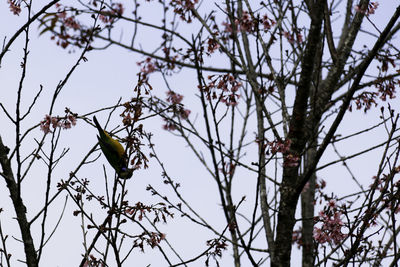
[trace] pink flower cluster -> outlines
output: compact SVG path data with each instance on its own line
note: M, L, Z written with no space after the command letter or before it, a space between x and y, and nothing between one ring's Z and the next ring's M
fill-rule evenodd
M172 4L181 6L183 9L188 10L193 9L195 4L196 4L200 1L198 0L172 0L171 3Z
M298 43L299 44L303 42L303 38L302 34L298 32L294 33L290 33L286 31L284 31L283 34L283 36L287 39L290 44Z
M175 91L168 91L167 94L167 101L170 103L175 105L180 104L183 99L183 96L174 92Z
M68 28L72 28L70 29L77 30L81 28L81 27L77 21L76 20L74 16L70 16L72 17L68 17L64 19L64 23L62 24Z
M207 44L208 42L208 46L207 50L209 54L213 53L214 52L218 49L220 48L220 44L213 38L209 38Z
M63 129L70 129L71 127L76 125L76 122L77 114L72 113L68 111L65 117L62 118L58 116L54 116L46 115L44 119L40 123L40 129L46 134L50 132L52 132L50 128L52 127L54 129L58 127L62 128Z
M341 219L342 213L337 210L336 201L332 199L328 202L328 206L325 210L320 212L317 220L323 224L319 227L315 226L313 236L316 242L321 244L328 243L333 243L337 245L348 236L346 234L342 233L342 229L344 225L343 221Z
M48 21L51 25L45 26L52 31L54 35L51 38L51 40L57 40L55 43L63 48L67 48L71 44L79 46L81 45L78 43L85 43L85 39L74 36L73 32L81 30L82 28L81 24L77 21L74 15L69 15L67 11L68 8L61 5L58 2L55 6L57 10L55 14L49 17ZM59 32L55 29L59 23Z
M386 101L388 96L391 99L393 99L397 96L395 95L396 91L396 86L399 86L400 82L400 80L396 80L390 79L389 80L385 80L377 84L376 85L380 94L380 98L382 101Z
M172 104L171 109L172 107L173 117L179 117L180 119L187 120L191 112L189 109L185 109L182 103L180 102L183 100L183 96L174 92L175 91L168 91L167 94L167 102L171 103ZM167 122L162 127L166 130L172 131L176 129L176 127L175 123L171 120L163 119Z
M223 75L217 75L219 76L212 75L208 76L209 81L210 80L209 84L204 88L208 98L217 99L228 106L234 106L238 104L237 100L241 96L237 93L242 84L242 83L236 80L235 76L228 74ZM216 88L220 92L217 94Z
M140 221L142 221L147 215L148 217L150 213L154 213L155 218L152 220L154 224L155 223L161 222L166 223L168 217L173 218L174 214L169 211L167 207L164 203L157 203L159 204L149 206L142 203L142 202L138 202L133 206L128 206L125 211L125 213L131 217L131 219L135 220L136 218Z
M175 123L171 122L173 121L169 121L165 119L164 118L165 124L163 125L163 129L168 131L172 131L176 130L176 126Z
M300 161L300 157L296 155L292 154L289 154L285 156L283 166L286 167L294 167L298 166Z
M283 153L285 153L289 151L291 143L291 140L289 139L284 140L286 141L279 140L275 140L271 142L267 142L267 143L270 147L271 152L274 154L278 152Z
M258 25L261 21L262 26L263 24L264 31L267 31L271 29L276 23L275 21L271 19L266 15L263 16L261 20L256 18L252 18L248 11L243 11L242 16L239 20L237 18L234 23L240 26L240 30L247 32L254 32L258 30Z
M207 252L207 255L217 256L221 257L222 256L222 252L223 250L227 250L228 244L227 244L225 239L219 239L215 238L215 239L208 240L206 243L210 248L214 248L214 251Z
M161 241L165 239L166 235L164 233L150 232L149 235L149 239L148 237L147 242L151 247L152 248L156 247Z
M271 19L266 15L264 15L261 19L255 18L254 19L248 11L243 11L242 16L241 18L237 19L234 20L234 23L235 31L242 30L240 31L250 32L248 33L254 32L258 30L258 25L261 23L265 32L271 29L276 23L275 21ZM232 33L233 32L233 28L231 23L229 22L222 22L222 25L225 27L224 32L228 33Z
M367 7L367 8L362 9L360 5L358 5L354 6L354 7L356 11L366 15L374 14L376 9L378 8L379 4L378 2L370 2Z
M19 15L21 11L20 3L21 5L21 0L10 0L6 1L8 2L10 10L14 15Z
M222 25L225 27L224 32L229 33L233 33L233 28L231 23L227 22L222 22ZM235 31L239 30L238 29L239 20L235 20Z
M141 66L141 70L140 71L143 75L147 77L147 75L156 71L156 62L153 62L151 57L147 57L145 60L138 62L137 63L138 66Z
M295 230L293 231L292 238L292 244L297 244L298 249L299 248L303 246L302 237L302 230L301 228L297 230Z
M81 25L76 21L75 16L67 16L67 12L63 6L60 4L58 3L55 5L57 9L57 15L61 22L64 27L75 30L79 30L81 27Z
M357 110L360 110L363 106L364 108L364 112L367 112L373 106L377 107L376 106L378 105L375 99L376 99L377 93L375 92L364 92L362 93L356 97L355 102Z
M395 79L391 79L379 80L375 85L379 92L363 92L354 98L357 110L358 110L364 107L364 112L367 112L371 107L375 107L379 106L376 99L379 97L383 101L387 101L387 99L394 99L396 96L396 87L398 87L400 83L400 80ZM349 109L351 112L352 108L350 105Z
M100 259L98 259L91 254L90 254L86 261L85 262L83 266L84 267L104 267L106 266L104 262Z
M248 11L244 11L242 14L242 16L240 19L236 19L235 23L239 25L241 31L249 32L253 32L256 31L257 27L257 21L253 20Z
M294 167L298 166L300 159L300 157L296 155L288 153L290 149L291 141L290 139L286 139L285 141L279 140L275 140L271 142L266 143L270 146L270 150L273 154L278 153L286 154L284 160L284 166L290 167ZM268 155L269 151L267 151Z
M275 21L267 17L269 16L265 15L264 15L261 21L263 25L265 31L270 30L276 23Z
M136 238L134 241L133 247L138 247L142 250L140 251L144 251L144 242L152 248L158 246L161 241L165 239L165 234L163 233L150 232L146 231L148 232L144 232L140 235L136 236Z
M200 1L198 0L171 0L170 5L174 8L174 12L179 15L182 20L188 22L186 23L191 23L192 21L191 15L195 5L196 4Z
M107 11L102 11L102 13L99 17L99 18L102 22L106 24L110 24L114 22L116 17L119 17L123 15L124 11L124 6L120 3L114 3L111 5L111 9Z

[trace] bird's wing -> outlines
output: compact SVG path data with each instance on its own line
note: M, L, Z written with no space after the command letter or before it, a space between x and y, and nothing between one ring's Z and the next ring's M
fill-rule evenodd
M132 170L128 169L127 162L125 158L125 151L123 147L118 140L112 138L107 132L102 129L95 116L94 115L93 119L96 126L99 132L98 138L99 144L103 153L110 164L116 171L121 178L127 179L132 176Z
M99 137L98 135L99 142L101 142L105 148L106 147L109 151L113 151L113 153L117 153L120 157L123 157L125 153L125 151L123 147L117 140L112 138L105 130L103 130L98 121L96 117L94 115L93 120L99 132Z

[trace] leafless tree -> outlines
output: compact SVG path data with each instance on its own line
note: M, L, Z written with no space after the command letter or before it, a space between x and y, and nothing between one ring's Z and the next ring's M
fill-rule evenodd
M400 227L396 217L400 210L399 145L397 108L391 106L389 100L394 98L399 81L399 50L393 41L398 36L400 9L395 3L384 3L393 7L382 25L375 13L379 11L379 3L366 0L294 1L208 1L188 0L115 2L94 0L86 2L58 4L54 1L30 18L17 35L28 31L31 21L39 20L41 35L50 35L57 45L70 51L83 50L76 65L92 50L103 50L114 46L142 55L137 84L130 100L103 109L119 113L123 123L125 147L133 169L152 167L149 161L159 164L163 171L162 179L172 190L172 195L162 187L149 185L147 190L160 200L154 205L130 204L125 185L131 181L114 178L106 197L98 196L90 190L90 182L72 173L68 179L59 184L59 190L54 197L47 196L44 208L33 220L40 218L45 222L47 209L53 199L64 193L74 200L83 226L96 232L90 238L84 229L84 250L81 266L122 265L135 249L142 249L145 244L158 248L164 260L162 264L170 266L188 266L194 263L217 264L227 248L231 249L234 266L282 266L299 265L299 260L292 257L292 246L302 249L302 266L346 266L350 265L396 266L399 258L398 235ZM167 134L169 132L182 139L216 185L226 226L221 230L205 219L185 198L185 190L169 173L153 142L153 134ZM24 176L21 172L22 161L18 151L23 146L19 123L25 116L20 114L17 107L16 118L3 108L9 120L15 124L17 140L12 154L1 142L0 152L3 175L9 188L21 230L28 266L37 266L41 253L35 250L22 203L22 196L18 190ZM205 228L216 236L206 244L189 244L204 251L185 259L156 227L158 221L173 223L173 214L185 217L196 228ZM77 119L88 122L95 111L78 115L67 109L66 117L54 119L50 108L48 120L41 123L44 137L30 157L33 163L47 137L56 143L60 131L49 131L53 119L58 127ZM371 183L353 174L348 162L367 153L374 153L376 169ZM355 188L351 194L328 190L326 184L332 181L319 179L319 172L329 169L333 173L344 167L348 173L348 187ZM380 114L380 121L356 131L340 128L346 122L344 114L364 112L366 118L376 113ZM344 143L349 144L373 131L380 136L363 147L353 147L347 150L337 148ZM94 200L107 212L102 221L96 221L84 204ZM151 133L146 130L146 120L155 116L163 119L164 133ZM193 87L180 90L181 85L172 82L177 76L193 81ZM151 84L162 79L167 95L166 100ZM57 160L50 152L46 157L50 182L52 166ZM240 189L243 178L253 187L252 193ZM54 99L74 70L74 66L54 94ZM196 104L184 106L184 96L196 99ZM150 42L143 39L149 31L155 38ZM133 232L125 223L140 227L138 232ZM18 1L10 1L11 8L18 10ZM250 209L243 208L243 202L253 201ZM1 55L0 60L10 47L8 42ZM79 168L83 167L90 159L84 158ZM16 170L10 167L11 160L16 161ZM144 11L149 6L155 11L150 14ZM143 150L146 143L151 152Z

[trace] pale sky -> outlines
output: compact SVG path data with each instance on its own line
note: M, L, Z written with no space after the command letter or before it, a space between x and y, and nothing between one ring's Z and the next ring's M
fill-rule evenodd
M133 89L136 84L139 68L135 63L145 58L114 46L106 50L94 51L86 55L88 62L82 62L69 81L57 101L54 115L63 115L66 107L81 115L115 104L121 96L124 102L133 97ZM218 230L222 231L226 225L215 183L181 139L162 129L162 119L154 118L145 123L145 129L154 134L154 142L170 176L182 184L181 190L187 201ZM52 93L60 80L64 78L79 56L80 52L70 53L51 42L48 34L38 37L37 24L31 26L28 71L22 95L22 110L25 111L42 84L43 92L31 114L23 124L23 128L29 128L41 121L48 112ZM77 266L81 259L80 255L83 251L82 240L81 219L71 214L77 208L69 198L64 216L56 232L44 250L40 266L57 266L62 267ZM61 179L67 179L68 175L87 152L96 144L96 129L79 119L77 125L69 130L62 131L58 153L65 147L70 149L55 171L51 187L51 194L57 191L56 184ZM158 225L161 232L165 232L168 240L185 260L195 256L206 249L205 241L215 237L214 233L194 225L175 212L176 217L167 224ZM0 102L14 114L15 108L16 92L21 73L22 47L24 39L22 34L4 57L0 70L1 91ZM161 170L155 161L151 160L149 169L135 172L134 176L128 183L130 205L140 201L146 204L158 203L160 199L152 196L144 189L151 184L171 196L171 190L162 183ZM23 183L23 198L28 210L28 219L37 213L44 200L44 192L47 172L43 163L39 161ZM355 188L344 168L337 164L318 173L318 177L325 179L328 184L327 190L331 190L340 196L353 192ZM175 89L186 96L183 101L192 111L191 118L197 116L201 119L193 91L197 88L193 72L184 72L172 80ZM5 183L0 181L0 208L5 209L0 215L3 231L17 238L20 236L13 209ZM349 165L356 176L360 177L364 185L368 185L376 171L378 153L373 152L352 160ZM339 131L341 133L351 133L379 121L379 109L371 111L366 115L361 111L349 113ZM1 1L0 6L0 39L8 38L25 22L26 12L23 10L20 16L13 16L9 10L6 1ZM79 178L87 177L91 182L91 187L99 195L105 194L104 178L102 172L103 163L111 171L103 156L98 160L79 171ZM339 151L345 156L386 138L384 132L373 131L362 138L338 144ZM145 246L145 254L138 251L132 256L126 266L167 266L159 251ZM244 194L248 199L243 205L243 210L250 209L253 203L254 187L245 174L242 178L239 173L235 189L237 193L234 198L238 202ZM0 134L5 144L12 148L15 141L14 129L0 110ZM382 0L375 16L382 18L377 25L380 29L397 5L397 1ZM50 208L46 234L51 232L59 217L65 199L63 195ZM14 259L18 258L23 259L22 247L15 239L10 237L8 243L15 266L25 266ZM159 75L155 75L150 79L154 89L153 94L165 98L166 89ZM27 155L35 145L34 138L40 139L43 133L37 127L29 137L23 150ZM222 257L221 266L232 266L231 245ZM89 206L98 222L103 221L104 213L97 205ZM136 40L144 44L154 42L154 34L145 33ZM322 162L327 162L337 158L331 151ZM103 125L108 113L104 112L97 116ZM33 227L33 233L38 235L41 226L37 222ZM294 262L301 255L298 249L293 248ZM262 239L254 244L259 247L266 247L265 241ZM36 11L45 1L38 1L33 4ZM204 259L188 266L204 266ZM130 225L134 234L140 234L141 230ZM400 104L397 99L391 102L393 107ZM114 121L112 127L121 125L121 121ZM114 114L114 119L118 118L119 111ZM145 9L147 13L153 10Z

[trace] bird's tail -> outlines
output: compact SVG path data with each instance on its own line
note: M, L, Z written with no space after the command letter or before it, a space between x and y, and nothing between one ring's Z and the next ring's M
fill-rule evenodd
M93 115L93 120L95 124L97 129L98 129L99 133L102 134L103 132L103 130L98 121L96 117L94 116Z

